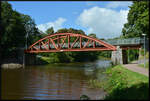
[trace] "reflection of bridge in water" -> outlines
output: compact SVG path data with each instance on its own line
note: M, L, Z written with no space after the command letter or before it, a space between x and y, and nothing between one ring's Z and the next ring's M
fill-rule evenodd
M144 42L145 41L141 38L133 38L125 39L107 40L100 40L96 38L95 38L80 34L68 33L57 33L45 37L39 40L33 44L26 50L25 49L25 53L33 53L50 52L62 52L79 51L112 51L112 62L113 60L116 65L116 62L119 62L120 64L127 63L127 55L125 51L125 50L130 49L140 49ZM148 42L147 40L146 43Z

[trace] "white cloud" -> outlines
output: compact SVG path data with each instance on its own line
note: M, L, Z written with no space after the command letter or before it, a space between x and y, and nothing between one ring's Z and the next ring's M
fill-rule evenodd
M116 37L120 35L121 35L121 31L123 27L123 24L127 22L127 18L128 10L121 10L117 12L117 11L110 9L105 8L101 8L96 6L97 7L94 7L89 9L85 9L79 16L77 20L77 24L82 25L80 26L88 28L87 33L94 33L100 38L111 38Z
M106 8L118 8L119 7L124 8L125 7L126 8L132 4L132 2L123 1L125 2L121 1L114 1L116 2L113 1L111 2L109 2L106 6Z
M54 22L50 22L43 24L38 25L37 28L40 28L38 29L44 32L49 28L52 27L54 28L54 31L56 31L61 28L62 28L62 24L66 21L66 19L59 17L61 18L59 18L55 21Z

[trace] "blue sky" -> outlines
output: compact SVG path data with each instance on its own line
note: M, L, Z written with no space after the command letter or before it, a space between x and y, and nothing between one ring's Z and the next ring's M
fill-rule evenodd
M34 19L37 26L40 30L44 31L48 28L50 27L54 27L55 32L56 31L61 28L70 28L81 29L87 33L85 34L94 33L100 38L110 38L119 36L121 34L121 30L123 26L123 24L127 22L127 14L129 10L128 6L132 4L132 2L122 1L113 2L111 1L94 1L96 2L88 1L81 1L83 2L75 1L43 1L29 1L14 1L12 2L8 2L13 5L12 6L13 9L21 13L29 15L33 19Z

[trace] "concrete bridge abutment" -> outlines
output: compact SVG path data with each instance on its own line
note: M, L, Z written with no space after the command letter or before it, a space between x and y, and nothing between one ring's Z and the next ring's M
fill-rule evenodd
M127 64L128 62L128 58L127 51L126 50L122 50L119 45L118 47L117 45L117 50L116 51L112 51L112 52L111 58L113 65L122 64Z

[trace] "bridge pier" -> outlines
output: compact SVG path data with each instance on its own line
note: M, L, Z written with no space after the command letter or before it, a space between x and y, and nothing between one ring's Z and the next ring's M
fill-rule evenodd
M36 64L36 54L32 54L34 53L30 54L32 53L28 54L30 53L24 53L23 64L24 66L28 65L32 65Z
M117 45L117 51L112 51L111 59L113 63L113 65L122 64L127 64L128 63L128 59L126 50L122 50L119 45L118 47Z

